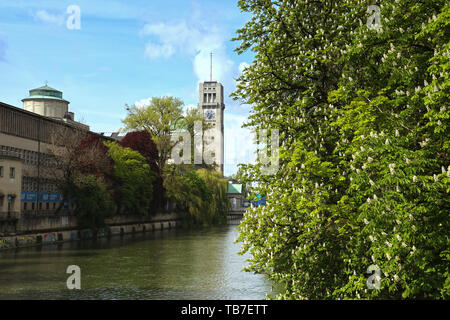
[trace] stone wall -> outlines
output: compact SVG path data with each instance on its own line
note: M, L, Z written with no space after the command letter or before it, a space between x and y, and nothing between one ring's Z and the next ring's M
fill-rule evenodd
M90 230L80 230L77 226L76 218L72 216L48 216L44 217L29 217L17 220L16 234L10 234L6 236L0 236L0 249L9 249L19 247L32 246L44 244L51 244L66 241L71 241L91 238L93 235ZM98 235L99 237L128 234L175 228L180 227L180 215L176 213L161 213L154 216L148 217L117 216L107 220L108 229L107 233L102 233Z

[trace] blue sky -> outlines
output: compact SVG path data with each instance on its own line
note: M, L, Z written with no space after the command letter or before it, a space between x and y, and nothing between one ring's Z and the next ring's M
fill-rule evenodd
M76 1L50 0L34 1L2 0L0 4L0 101L22 108L22 99L28 96L28 90L44 85L47 80L48 85L62 91L71 111L75 112L76 120L89 124L93 132L114 132L124 125L120 122L126 115L124 105L143 101L155 96L169 95L181 98L187 106L198 105L198 83L209 79L209 53L213 51L213 78L224 85L226 95L225 124L225 176L236 171L236 163L251 161L253 149L249 133L240 127L248 115L249 107L241 105L227 96L235 89L235 81L242 69L253 60L252 54L237 55L234 51L237 43L231 41L237 29L242 27L250 17L237 7L237 0L210 1L202 0L127 0ZM68 29L66 23L70 15L66 9L71 5L77 5L81 11L81 28L77 30Z

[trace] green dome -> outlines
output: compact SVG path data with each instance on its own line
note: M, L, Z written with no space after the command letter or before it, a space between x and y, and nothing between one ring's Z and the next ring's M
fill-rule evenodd
M56 100L67 101L62 98L63 95L62 92L46 85L41 87L40 87L29 91L29 97L22 100L35 99L54 99Z

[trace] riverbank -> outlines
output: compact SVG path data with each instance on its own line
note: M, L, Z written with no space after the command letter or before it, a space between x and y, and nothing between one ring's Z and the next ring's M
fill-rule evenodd
M76 218L71 216L59 216L57 217L33 217L26 220L22 224L29 227L25 230L19 230L19 232L0 237L0 250L5 250L51 244L88 239L92 239L94 235L91 230L77 228ZM177 228L181 226L181 217L179 213L160 213L150 217L116 216L106 220L107 229L97 234L98 238L120 235L152 232L158 230Z

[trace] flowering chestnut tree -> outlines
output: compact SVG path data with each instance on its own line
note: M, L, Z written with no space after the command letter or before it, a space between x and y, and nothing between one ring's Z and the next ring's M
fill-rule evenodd
M262 174L259 163L241 166L241 179L245 182L257 182L250 192L266 195L266 205L248 210L240 227L240 239L243 243L242 252L249 251L253 255L247 270L268 274L271 279L284 284L284 289L278 297L300 299L385 298L449 298L449 210L450 170L448 132L449 5L440 0L419 2L402 0L382 1L379 5L379 25L375 28L367 24L370 1L349 0L345 1L272 1L242 0L238 3L243 11L251 12L254 16L237 34L239 54L250 49L255 52L255 61L242 73L234 97L253 106L247 126L258 129L276 128L280 131L279 170L272 176ZM372 266L380 270L379 286L369 286L367 270Z

